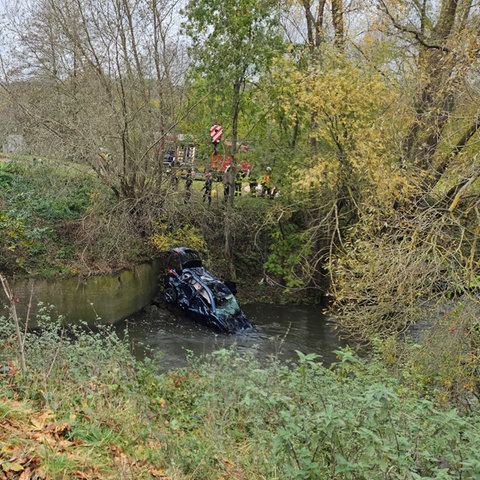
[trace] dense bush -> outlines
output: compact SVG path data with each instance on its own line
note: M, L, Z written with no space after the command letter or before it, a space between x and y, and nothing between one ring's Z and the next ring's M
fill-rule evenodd
M331 369L324 368L313 355L299 355L299 364L287 366L274 363L263 369L251 359L242 357L231 351L218 351L204 363L197 364L195 370L177 379L178 384L172 397L171 385L162 383L162 395L167 401L166 411L170 422L174 421L178 438L170 447L178 465L195 474L194 478L212 478L212 469L230 469L227 459L250 478L314 479L436 478L474 478L480 465L476 457L479 439L475 432L479 418L463 416L455 410L440 410L429 399L417 397L415 391L406 387L378 365L364 363L347 350L339 352L339 362ZM214 442L214 431L221 437Z

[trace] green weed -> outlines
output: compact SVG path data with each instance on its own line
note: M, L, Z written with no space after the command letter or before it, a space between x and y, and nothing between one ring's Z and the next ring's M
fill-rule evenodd
M189 367L160 374L154 360L136 361L129 352L128 337L122 341L107 326L92 330L83 326L65 327L61 321L53 321L45 310L42 329L27 333L25 348L28 369L23 376L10 369L2 373L1 393L3 418L22 432L6 437L0 432L0 441L9 441L9 449L1 458L20 448L30 448L36 455L38 472L47 472L53 478L71 478L83 474L95 478L106 478L237 479L365 479L478 478L480 438L478 407L460 411L447 404L437 402L422 384L419 389L402 375L393 375L379 362L361 360L349 349L337 351L338 362L326 369L315 355L299 353L297 362L283 363L273 360L264 365L253 358L234 349L224 349L202 358L191 358ZM10 361L15 360L9 329L4 325L0 330L0 339ZM32 440L39 430L46 439L41 447Z

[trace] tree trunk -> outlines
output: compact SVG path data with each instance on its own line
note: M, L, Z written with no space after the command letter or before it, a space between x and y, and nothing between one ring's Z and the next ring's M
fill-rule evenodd
M302 5L304 9L307 29L307 35L308 47L312 52L317 50L324 41L324 16L326 0L319 0L315 16L312 12L312 8L313 6L310 0L302 0Z
M452 86L457 81L454 74L455 68L455 57L448 49L448 41L453 32L456 14L457 0L443 0L439 17L428 39L423 37L422 32L417 33L420 40L419 71L418 75L420 86L420 90L415 108L416 114L405 141L405 154L409 163L430 174L430 185L438 182L438 175L434 173L433 163L444 129L448 122L455 105ZM422 25L427 22L421 21Z
M231 148L230 153L232 161L229 169L224 173L224 183L228 189L228 196L226 200L224 227L224 238L225 242L224 257L225 257L227 273L231 280L236 280L236 274L233 262L233 253L232 230L230 224L234 205L235 179L237 170L236 159L236 153L238 138L238 121L240 110L240 98L241 88L243 84L243 80L236 80L233 85L232 110L232 125Z
M334 43L337 48L343 51L345 46L344 21L343 12L343 0L332 0L332 17L334 29Z

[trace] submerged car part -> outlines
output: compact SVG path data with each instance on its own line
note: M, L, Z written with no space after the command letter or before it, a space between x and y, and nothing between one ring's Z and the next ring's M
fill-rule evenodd
M253 331L255 327L242 311L231 289L227 284L213 275L205 269L198 253L193 249L186 247L177 247L172 249L168 262L168 269L164 281L164 296L167 303L178 306L204 324L219 331L230 333L237 333Z

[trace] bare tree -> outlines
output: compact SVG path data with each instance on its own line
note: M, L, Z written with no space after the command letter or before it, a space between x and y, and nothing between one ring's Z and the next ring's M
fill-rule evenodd
M30 10L11 24L22 53L14 69L6 72L4 87L30 119L27 133L37 152L70 158L74 162L88 163L119 198L138 199L158 190L162 174L162 155L158 148L161 138L177 124L182 99L184 59L181 40L175 35L179 20L175 17L178 6L177 0L109 0L102 2L95 0L41 0L32 4ZM18 87L28 81L28 91Z

